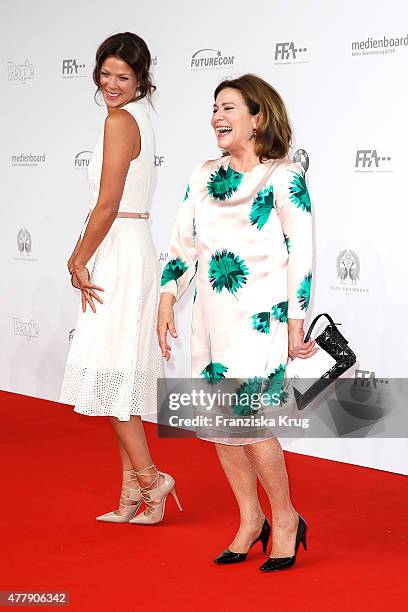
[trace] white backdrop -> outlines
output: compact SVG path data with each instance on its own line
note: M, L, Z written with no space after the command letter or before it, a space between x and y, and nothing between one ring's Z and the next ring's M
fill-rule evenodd
M154 57L154 75L158 88L153 116L156 133L156 181L152 206L152 230L159 257L165 264L167 245L177 209L192 169L202 160L219 156L209 123L215 85L223 78L253 71L275 85L287 104L295 136L293 152L304 148L310 161L307 177L315 214L316 258L313 308L308 318L324 310L333 314L358 355L358 368L382 377L406 376L408 284L406 280L407 203L404 166L406 162L407 118L408 5L400 0L378 1L277 0L196 2L177 0L118 0L113 4L105 0L36 0L3 0L0 9L0 54L4 100L1 116L2 215L0 253L2 263L0 320L2 343L0 367L0 385L3 390L56 400L76 316L78 295L70 286L65 264L87 215L86 167L107 111L93 102L94 87L91 76L96 48L106 36L129 29L144 37ZM293 451L408 474L408 442L403 439L335 439L283 440L284 447ZM179 339L173 349L174 363L167 370L169 376L189 376L188 341L191 291L178 310ZM347 256L355 273L343 281L337 276L341 258Z

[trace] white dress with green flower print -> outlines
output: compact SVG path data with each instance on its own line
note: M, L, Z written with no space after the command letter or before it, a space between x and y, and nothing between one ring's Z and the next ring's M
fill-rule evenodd
M277 380L283 378L288 356L287 318L304 319L309 305L312 274L312 223L310 199L305 182L303 167L287 159L270 160L245 173L236 172L230 165L230 156L200 164L193 172L178 214L169 249L169 259L161 278L161 291L171 293L179 300L190 283L195 279L191 345L192 357L192 374L194 378L205 377L211 382L232 377L251 381L261 379Z

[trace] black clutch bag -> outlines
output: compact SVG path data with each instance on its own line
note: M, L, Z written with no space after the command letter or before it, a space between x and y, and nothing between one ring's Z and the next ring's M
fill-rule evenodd
M356 355L348 345L348 341L340 332L330 315L326 313L321 313L314 318L304 338L304 342L309 342L313 330L318 320L323 316L327 318L329 323L321 333L314 339L320 349L316 354L308 359L295 359L288 365L286 375L291 381L298 410L302 410L309 404L333 382L356 363ZM300 384L296 384L296 379L301 379ZM307 368L307 375L303 374Z

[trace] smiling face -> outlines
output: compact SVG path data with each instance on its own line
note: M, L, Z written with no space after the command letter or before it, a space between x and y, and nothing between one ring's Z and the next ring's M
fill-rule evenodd
M211 124L217 137L218 145L221 149L227 150L233 155L243 149L248 149L248 146L255 148L253 136L253 131L256 127L258 115L251 115L242 95L237 89L231 88L225 88L219 92L215 101L213 114Z
M99 82L102 93L107 107L112 108L121 107L135 97L138 86L138 82L134 71L125 61L110 55L103 62L101 66Z

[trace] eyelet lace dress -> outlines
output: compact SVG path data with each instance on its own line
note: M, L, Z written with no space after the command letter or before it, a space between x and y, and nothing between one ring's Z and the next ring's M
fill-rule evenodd
M157 410L157 378L162 376L162 359L156 336L156 314L159 289L160 270L147 219L117 218L87 265L91 275L91 282L105 289L101 294L104 304L96 303L96 315L88 306L84 314L79 303L78 318L66 365L59 401L74 405L75 412L91 416L114 416L123 421L128 421L131 415L155 414ZM144 99L123 106L138 122L141 138L141 150L137 159L131 161L119 208L120 212L148 212L149 200L149 189L152 177L154 160L154 139L149 117L149 103ZM91 211L95 206L98 198L103 158L103 129L88 168L88 177Z

